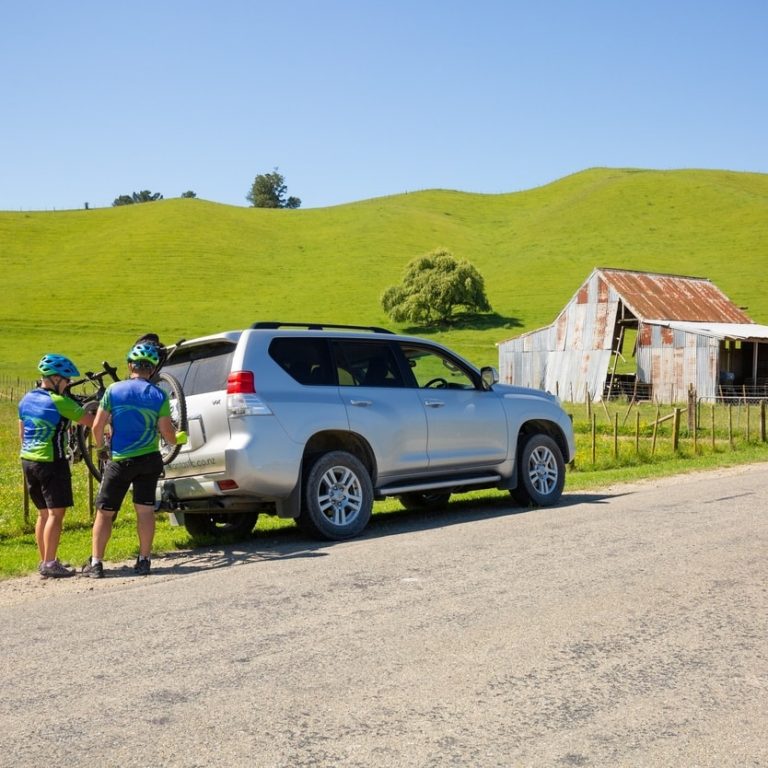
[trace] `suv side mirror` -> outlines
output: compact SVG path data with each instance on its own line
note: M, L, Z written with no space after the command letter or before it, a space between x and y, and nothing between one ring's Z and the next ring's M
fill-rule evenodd
M498 370L492 366L484 366L481 370L481 380L484 389L489 390L491 389L493 385L499 381L499 377Z

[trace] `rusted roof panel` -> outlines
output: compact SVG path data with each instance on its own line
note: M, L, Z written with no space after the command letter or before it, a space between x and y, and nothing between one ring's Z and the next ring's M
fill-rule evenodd
M623 302L639 320L667 320L727 323L752 323L751 319L724 294L720 289L707 279L701 278L602 268L598 270L606 282L620 295Z

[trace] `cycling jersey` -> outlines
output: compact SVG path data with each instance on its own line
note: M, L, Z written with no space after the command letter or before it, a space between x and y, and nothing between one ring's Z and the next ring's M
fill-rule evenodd
M112 424L111 453L113 460L117 461L159 451L158 418L165 416L170 417L170 406L167 394L157 386L142 378L133 378L112 384L107 389L100 403L101 408L111 414Z
M84 409L72 399L47 389L40 387L26 394L19 403L18 410L19 418L23 423L21 458L33 461L50 462L66 458L66 431L70 422L78 422L84 415Z

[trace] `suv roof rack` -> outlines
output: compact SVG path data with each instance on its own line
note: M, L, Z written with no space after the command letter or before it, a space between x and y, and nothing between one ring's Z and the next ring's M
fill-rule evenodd
M306 323L292 322L270 321L259 321L251 325L251 329L276 329L284 327L296 327L305 328L309 330L339 329L368 331L374 333L393 334L393 331L381 327L373 326L365 326L325 323Z

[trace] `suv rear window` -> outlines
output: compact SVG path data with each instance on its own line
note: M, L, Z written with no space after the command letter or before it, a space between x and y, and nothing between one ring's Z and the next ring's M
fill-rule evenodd
M333 370L330 363L330 356L326 340L319 338L302 338L280 337L272 341L269 348L269 353L273 360L297 382L304 385L319 386L334 386L336 382Z
M193 347L188 350L182 349L172 356L172 362L164 366L162 370L177 378L181 384L186 396L216 391L226 390L228 377L230 372L235 349L235 345L228 343L217 343L217 344Z

